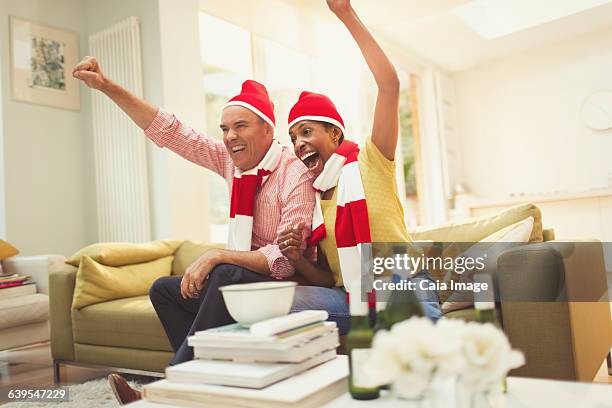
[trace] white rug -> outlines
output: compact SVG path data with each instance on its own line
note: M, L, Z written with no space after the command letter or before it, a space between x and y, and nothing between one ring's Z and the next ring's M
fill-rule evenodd
M7 408L59 408L116 408L120 406L114 395L106 378L94 380L81 384L69 385L69 401L60 403L56 402L17 402L7 403L1 406ZM129 380L129 384L136 389L141 389L142 385Z

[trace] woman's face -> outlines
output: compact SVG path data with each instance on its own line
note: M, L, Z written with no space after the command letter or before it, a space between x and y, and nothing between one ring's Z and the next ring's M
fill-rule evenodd
M318 175L323 170L323 166L335 151L340 143L341 132L340 129L334 126L327 126L323 122L305 120L295 123L289 130L289 134L294 147L295 153L311 171Z

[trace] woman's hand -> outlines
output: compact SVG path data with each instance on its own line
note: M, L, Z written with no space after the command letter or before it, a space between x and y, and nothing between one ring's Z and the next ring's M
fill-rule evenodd
M295 265L303 256L301 249L302 247L304 222L302 221L295 227L286 229L280 233L277 238L277 242L282 254L287 258L292 265Z
M181 294L184 299L189 298L195 298L199 296L205 282L213 268L218 264L218 260L219 250L211 249L206 252L187 268L185 273L181 281Z
M326 0L328 5L328 6L332 12L338 16L343 15L351 11L352 9L350 2L350 0Z

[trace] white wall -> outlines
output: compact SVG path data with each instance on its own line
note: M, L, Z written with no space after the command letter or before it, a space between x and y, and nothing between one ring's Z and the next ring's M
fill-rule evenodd
M50 253L70 254L89 241L91 228L91 209L87 198L89 189L87 180L91 172L85 147L87 142L84 133L81 113L13 101L10 88L9 33L9 14L33 21L64 28L79 33L82 49L85 31L82 2L78 0L2 0L0 7L0 57L2 80L2 99L6 236L23 254Z
M203 84L203 71L199 40L199 11L198 0L159 0L159 13L162 80L160 84L164 96L163 105L166 109L177 114L182 120L193 128L203 130L205 126L205 102ZM167 164L167 193L170 198L168 211L166 215L170 221L170 229L166 235L173 238L208 240L210 235L208 180L208 171L174 154L169 154Z
M453 74L457 95L458 130L462 169L459 181L465 182L474 193L481 197L502 199L512 193L532 193L558 191L581 191L606 185L612 172L612 131L597 132L589 129L582 123L580 113L582 101L593 91L612 88L612 29L586 35L555 45L530 51Z
M17 246L23 254L56 253L68 255L80 248L97 240L95 181L93 157L90 90L81 85L81 112L74 112L17 102L11 100L9 60L9 14L37 22L74 31L79 35L81 57L87 54L88 35L130 16L137 16L141 23L142 50L145 98L155 104L169 107L196 127L200 127L204 116L201 90L197 17L197 0L170 1L166 0L85 0L2 0L0 6L0 81L3 85L0 111L0 177L0 237L5 237ZM154 238L208 238L208 202L205 171L149 143L148 148L153 234ZM190 71L180 70L180 65L190 63ZM162 63L162 48L164 56L173 60Z

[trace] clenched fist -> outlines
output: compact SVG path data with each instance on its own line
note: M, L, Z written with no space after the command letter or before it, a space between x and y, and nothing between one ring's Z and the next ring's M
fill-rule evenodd
M334 14L339 15L347 13L351 10L351 5L350 0L326 0L327 4L330 9Z
M87 56L79 63L75 66L72 72L73 77L77 78L86 84L90 88L100 90L102 91L107 82L106 78L103 74L99 64L95 57Z

